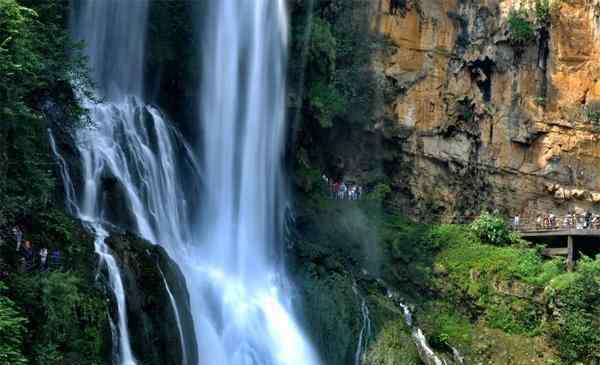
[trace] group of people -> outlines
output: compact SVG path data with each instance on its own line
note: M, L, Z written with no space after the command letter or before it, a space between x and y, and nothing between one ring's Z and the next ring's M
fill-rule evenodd
M13 228L12 232L14 236L16 244L16 250L19 255L19 261L20 267L23 272L29 272L38 269L41 271L47 271L51 267L56 267L60 266L61 258L61 252L57 250L50 252L44 247L38 250L33 245L29 240L24 240L24 235L22 229L18 226Z
M535 221L536 230L537 229L600 229L600 215L588 211L583 214L579 214L572 212L567 213L564 217L559 217L551 212L537 215ZM520 225L520 219L518 215L513 219L513 225L517 230Z
M362 186L355 184L347 183L344 181L335 181L329 178L325 175L321 176L328 185L330 194L332 199L341 200L360 200L362 196L363 192Z

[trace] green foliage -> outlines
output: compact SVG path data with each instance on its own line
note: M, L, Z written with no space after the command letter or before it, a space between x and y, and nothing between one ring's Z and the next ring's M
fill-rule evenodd
M106 311L104 303L94 296L89 296L85 290L81 279L70 273L62 273L54 272L44 279L42 286L42 304L46 311L46 318L42 328L42 335L44 339L41 345L44 350L60 345L65 352L74 352L80 354L91 363L100 361L99 355L101 350L102 338L102 328Z
M534 12L537 25L542 26L546 26L549 24L550 20L551 0L536 0L534 6Z
M511 43L516 46L522 46L531 42L534 41L536 36L534 27L532 23L529 19L529 15L525 9L514 9L514 8L509 11L508 18L508 25L510 36Z
M399 320L386 322L383 327L374 340L374 343L367 355L366 364L375 365L417 365L422 363L417 350L413 343L409 333L401 319L397 319Z
M439 351L451 352L452 347L458 347L462 350L463 348L467 349L472 346L472 343L475 339L474 329L468 318L449 303L441 301L433 301L425 304L417 314L421 326L423 330L427 334L430 344Z
M376 185L372 191L366 194L366 199L372 201L382 203L388 198L392 191L389 185L382 183L377 185Z
M600 101L595 100L590 102L582 107L583 109L583 113L587 121L594 124L600 124Z
M333 118L344 111L346 102L342 94L336 87L335 80L337 43L331 29L331 25L320 17L313 17L311 26L311 35L307 57L307 75L309 79L314 80L307 87L308 91L306 96L311 110L316 117L323 128L330 128L333 124ZM303 28L296 31L303 34L305 30Z
M102 295L87 283L79 274L71 272L52 272L48 274L26 274L12 275L9 293L17 306L23 310L28 319L29 338L27 342L30 349L26 356L33 359L36 364L56 365L65 363L67 358L72 359L77 359L76 363L95 365L102 363L102 349L104 332L107 327L107 307Z
M347 102L343 95L336 89L334 85L320 81L314 83L311 87L308 95L311 107L318 119L322 128L329 128L333 126L333 118L341 113L345 110Z
M84 114L83 110L75 100L71 82L79 81L82 92L87 92L89 84L83 58L78 56L77 48L70 40L66 27L65 15L67 11L68 2L45 0L24 0L19 3L14 0L0 0L0 177L0 224L11 221L35 211L39 211L48 206L52 199L55 183L52 171L53 163L48 153L47 128L42 111L44 102L51 98L55 105L59 105L64 115L64 123L81 121Z
M6 287L0 280L0 365L13 365L26 364L27 362L22 352L24 339L26 331L25 325L27 321L19 312L14 302L5 296Z
M457 120L469 122L473 121L474 114L473 105L473 100L467 96L457 97L455 101L454 116Z
M513 239L507 226L504 220L500 217L495 216L484 211L471 225L471 229L482 241L496 245L506 245L511 243Z
M332 33L330 24L318 17L314 17L312 23L310 45L308 56L308 61L311 68L311 72L321 75L331 75L335 72L336 52L336 40Z
M547 101L546 97L540 96L536 96L532 97L533 102L537 105L541 107L545 107L547 102Z
M315 119L319 122L318 126L322 128L331 128L336 120L364 125L369 120L373 97L380 89L374 77L371 65L371 58L375 49L379 47L379 42L369 30L369 5L364 2L353 2L351 6L346 2L341 0L318 1L309 9L308 3L300 1L292 2L292 39L291 75L292 81L303 82L304 98L303 113L310 120ZM292 80L302 74L306 77Z
M562 357L566 363L575 363L579 362L593 364L600 361L600 318L600 258L593 259L583 257L579 262L575 273L568 273L558 277L551 281L550 286L547 292L557 309L560 316L548 324L548 334L551 340L559 350Z

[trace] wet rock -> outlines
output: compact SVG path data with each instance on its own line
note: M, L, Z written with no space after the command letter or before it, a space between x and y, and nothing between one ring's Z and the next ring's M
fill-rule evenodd
M119 264L127 297L128 324L133 352L140 363L149 364L182 365L184 357L183 348L189 365L197 363L197 349L189 300L184 278L178 267L168 256L162 247L154 245L129 233L113 232L106 242L111 249ZM184 337L183 342L180 335L175 312L165 285L166 281L177 305Z

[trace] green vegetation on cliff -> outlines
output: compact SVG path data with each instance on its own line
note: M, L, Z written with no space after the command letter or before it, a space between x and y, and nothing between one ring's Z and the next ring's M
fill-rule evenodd
M85 84L86 74L81 57L77 57L76 48L66 31L66 17L68 2L47 0L0 0L0 226L17 221L27 216L45 211L52 203L56 185L53 172L54 168L49 150L47 132L49 128L47 114L60 111L60 122L66 125L80 119L83 113L73 94L71 81L78 80Z
M60 123L55 127L67 129L78 124L84 114L73 93L72 82L81 81L84 92L87 81L83 59L78 56L78 49L70 39L67 30L68 2L48 0L0 0L0 271L2 276L8 270L9 274L0 284L0 364L30 363L35 364L101 364L105 361L106 332L110 333L107 314L108 310L104 294L95 287L93 238L77 223L63 211L60 190L48 141L48 130L52 123ZM21 225L27 239L38 249L43 247L62 252L64 258L58 271L42 272L35 270L28 272L18 271L21 266L10 230L15 224Z
M583 259L578 263L575 273L566 273L564 260L542 258L540 247L529 244L514 236L499 218L485 214L472 225L428 225L411 223L393 211L369 200L355 202L330 200L318 191L318 184L313 184L316 190L300 201L294 267L300 275L297 282L305 289L305 312L316 339L329 337L336 333L348 334L337 341L341 348L336 348L322 340L317 340L327 354L341 354L347 343L356 344L360 323L359 300L351 289L355 280L371 310L373 327L368 364L395 364L412 363L408 356L415 348L398 311L382 316L375 315L383 308L393 307L377 279L382 279L408 302L414 304L416 319L427 335L433 348L442 353L452 354L452 348L457 348L470 362L488 364L533 363L594 364L598 362L600 293L600 259ZM340 355L331 355L329 364L343 364Z

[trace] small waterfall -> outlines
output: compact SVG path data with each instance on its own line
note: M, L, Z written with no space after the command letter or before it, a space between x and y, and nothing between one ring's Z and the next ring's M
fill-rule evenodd
M187 349L179 312L176 301L169 287L163 272L158 266L158 268L160 273L165 287L169 296L170 302L174 312L176 319L178 330L180 336L182 356L182 365L188 365L187 354Z
M387 288L387 294L388 298L395 302L402 310L403 312L405 322L411 330L411 334L423 362L428 365L451 365L453 362L437 354L430 346L425 335L421 329L414 324L412 312L408 306L402 302L398 295L389 289L383 281L379 279L378 282ZM456 349L453 348L453 356L455 361L460 364L464 364L464 360Z
M63 158L58 151L55 140L54 136L51 129L48 129L48 133L51 149L52 152L58 164L61 176L63 183L63 187L65 191L65 201L67 210L74 213L77 217L79 215L78 208L75 198L76 195L75 192L66 161Z
M127 314L124 285L121 278L119 269L115 259L109 252L108 246L105 244L105 240L109 235L100 224L91 221L92 230L96 233L95 246L95 250L100 259L100 266L106 267L108 273L109 283L116 300L118 315L118 322L117 326L119 343L118 363L122 365L136 365L137 362L132 353L127 324Z
M99 271L106 267L108 278L108 283L117 305L117 325L110 317L110 325L113 338L113 349L119 349L113 355L113 361L121 365L136 365L137 362L132 352L127 324L126 297L124 287L118 266L115 259L111 254L108 247L105 243L108 233L102 226L99 220L81 214L81 210L75 200L75 191L67 167L66 162L58 152L53 134L49 129L49 137L51 148L59 167L65 191L67 207L71 212L79 217L83 221L87 223L89 228L95 235L94 245L95 251L99 258Z
M365 298L360 295L356 282L352 286L353 293L359 298L361 304L360 309L362 317L362 324L357 343L355 354L355 365L362 365L364 362L370 339L371 335L371 323L369 315L369 311L367 303Z

